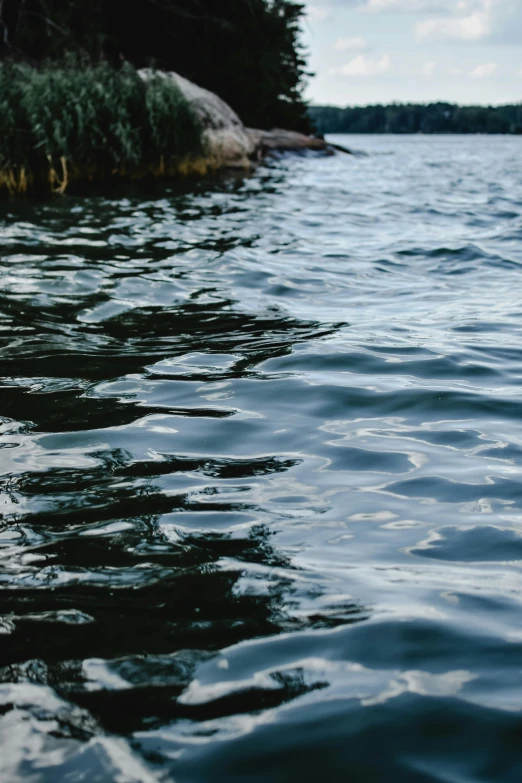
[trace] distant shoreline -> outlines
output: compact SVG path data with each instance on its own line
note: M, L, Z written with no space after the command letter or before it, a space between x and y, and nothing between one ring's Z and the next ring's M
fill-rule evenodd
M501 106L462 106L455 104L439 102L427 104L399 104L338 107L332 106L310 106L308 110L310 118L319 133L403 135L407 134L442 135L458 134L513 135L522 135L522 104L509 104Z

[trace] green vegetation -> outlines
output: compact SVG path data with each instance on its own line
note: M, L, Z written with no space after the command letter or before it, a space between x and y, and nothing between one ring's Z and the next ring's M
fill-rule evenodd
M0 0L0 56L39 63L47 59L61 60L66 52L81 53L93 63L105 61L115 66L126 60L139 68L154 64L158 69L175 71L219 95L235 109L246 125L264 128L276 126L305 131L309 124L301 92L307 73L299 37L304 5L292 0L152 0L33 0Z
M163 0L19 0L0 0L0 190L16 193L31 188L62 192L72 179L173 174L190 169L202 171L209 167L201 147L201 129L177 86L159 72L173 70L222 96L238 113L247 125L262 127L277 125L304 130L310 126L302 94L306 66L299 43L300 22L305 7L292 0ZM135 68L152 67L152 77L144 83Z
M145 82L129 63L116 70L105 63L90 66L70 57L64 64L49 63L38 68L22 63L0 62L0 189L15 194L31 188L63 192L70 179L102 179L114 176L128 177L174 173L196 164L203 154L199 125L188 104L173 81L153 72Z
M522 104L500 106L496 107L462 106L445 103L433 104L399 104L341 108L328 106L316 106L308 108L310 119L320 133L422 133L433 134L458 133L517 134L522 133Z

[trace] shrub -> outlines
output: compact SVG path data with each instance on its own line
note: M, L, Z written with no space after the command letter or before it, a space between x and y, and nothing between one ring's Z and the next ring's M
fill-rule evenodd
M286 127L297 130L307 130L309 125L302 93L308 77L305 52L300 38L306 7L298 0L133 0L0 0L0 57L14 55L32 62L61 58L64 52L84 53L94 63L104 60L118 66L122 57L139 68L148 67L152 61L162 70L173 71L218 94L236 111L247 126L263 128Z
M195 158L202 155L201 129L188 103L173 80L152 72L145 81L130 64L124 64L118 70L105 63L89 66L75 59L70 59L62 64L50 63L38 68L26 64L0 63L0 185L12 192L24 191L29 183L38 186L48 182L52 190L64 191L70 175L90 177L129 176L175 169L176 164L190 157Z

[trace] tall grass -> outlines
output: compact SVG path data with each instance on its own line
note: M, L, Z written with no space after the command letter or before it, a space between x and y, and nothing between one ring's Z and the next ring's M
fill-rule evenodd
M62 63L49 63L39 68L17 63L0 63L0 188L16 194L32 188L62 192L71 179L101 179L114 176L125 177L172 174L185 168L187 160L198 160L204 153L198 122L182 93L173 81L151 71L145 81L131 65L125 64L117 70L104 63L85 66L76 59Z

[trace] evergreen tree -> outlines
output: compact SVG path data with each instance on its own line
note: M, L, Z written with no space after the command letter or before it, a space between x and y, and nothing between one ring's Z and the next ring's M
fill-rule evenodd
M291 0L210 0L101 0L0 0L0 39L2 55L38 62L48 58L60 59L68 52L83 52L94 62L104 60L116 65L126 60L138 67L154 64L158 68L174 70L201 85L216 92L236 110L247 125L262 127L281 126L306 130L309 122L302 96L303 84L306 77L305 62L299 39L304 6Z
M461 106L441 102L432 104L394 104L387 106L379 105L341 108L328 106L315 106L308 108L312 124L322 133L439 133L463 133L520 134L522 130L522 104L490 107L480 106Z

